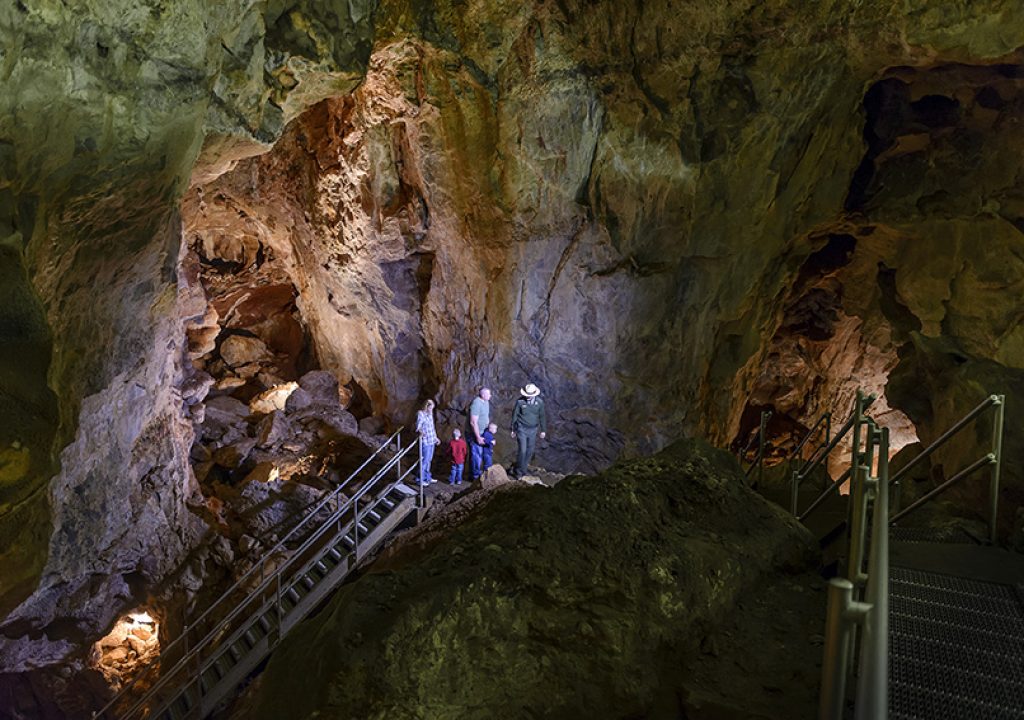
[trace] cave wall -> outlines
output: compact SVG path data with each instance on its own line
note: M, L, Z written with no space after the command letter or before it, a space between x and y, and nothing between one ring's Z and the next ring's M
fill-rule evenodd
M31 281L22 337L50 355L45 388L37 371L32 391L56 408L44 417L53 436L32 451L46 459L18 481L15 506L0 508L0 524L15 567L0 586L6 609L20 604L0 629L0 667L11 670L53 662L111 623L117 609L165 577L204 531L186 506L191 493L184 383L186 323L201 321L206 305L178 281L182 233L199 201L217 203L218 193L265 227L290 254L293 280L322 365L359 382L380 414L399 424L423 394L437 394L449 420L482 382L494 386L501 410L525 381L539 382L549 399L553 437L540 458L555 469L595 469L620 455L646 453L687 432L702 432L721 444L732 438L762 357L785 314L791 285L824 234L845 223L875 226L876 251L895 275L899 304L921 320L921 330L905 330L916 364L938 388L949 371L986 392L1018 371L1011 289L1018 281L1019 228L994 214L988 196L948 223L946 204L877 192L878 203L847 207L852 183L866 155L864 95L891 68L1010 63L1024 41L1024 12L1016 3L992 0L967 4L815 3L536 2L514 5L485 2L166 2L157 7L129 0L71 8L47 0L25 0L0 10L5 72L0 114L0 208L10 240L9 271ZM964 391L938 409L891 398L925 433L975 392ZM921 362L954 333L961 370L931 371ZM844 312L871 333L878 303L843 297ZM887 163L869 182L906 188L897 164ZM1004 181L1017 187L1012 153L991 153ZM978 293L997 296L1002 311L973 301ZM929 178L918 157L908 178Z
M184 317L194 298L178 293L179 201L193 174L214 173L234 159L265 150L297 110L326 96L350 91L362 75L369 52L374 3L264 3L142 2L65 3L25 0L0 7L4 93L0 105L0 204L5 278L27 277L31 285L12 283L2 375L4 397L19 396L38 417L4 433L3 444L20 462L7 462L0 516L2 547L0 668L11 672L63 660L105 629L125 605L172 572L199 538L203 527L185 505L193 490L188 458L191 428L183 416Z

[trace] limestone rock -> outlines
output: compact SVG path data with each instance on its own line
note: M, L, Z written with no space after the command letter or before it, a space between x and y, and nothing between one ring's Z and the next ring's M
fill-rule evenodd
M276 463L269 461L263 461L256 464L252 471L244 478L243 483L268 483L276 481L280 476L280 470Z
M239 370L239 374L246 377L240 369L244 367L252 367L260 362L268 359L271 355L269 348L258 338L239 335L231 335L222 341L219 348L221 357L229 367Z
M224 467L233 469L241 466L255 446L257 441L253 438L245 438L218 449L213 454L213 461Z
M499 465L493 465L481 475L480 479L481 489L488 490L515 481L509 477L504 468Z
M734 459L698 443L682 443L653 458L623 465L595 478L569 478L550 490L526 488L498 493L470 521L455 528L446 542L404 547L333 598L327 612L288 635L272 657L253 702L255 718L323 716L379 717L414 713L416 708L476 708L482 717L574 716L592 714L596 717L650 716L657 696L685 697L687 679L675 672L680 658L696 650L704 633L766 576L797 570L815 561L816 549L809 533L785 513L747 489ZM401 638L402 653L382 663L383 653ZM371 677L354 671L357 667L377 667ZM667 656L656 659L650 648L663 647ZM444 637L444 652L438 653L437 638Z
M249 404L249 409L252 414L264 415L266 414L284 410L289 396L299 387L297 383L292 382L274 386L259 394L252 399Z
M307 373L299 379L298 385L309 394L312 402L330 407L342 405L338 379L334 374L328 371L317 370Z
M275 410L262 419L257 428L257 436L258 444L263 447L270 447L279 444L290 436L292 432L292 428L283 411Z

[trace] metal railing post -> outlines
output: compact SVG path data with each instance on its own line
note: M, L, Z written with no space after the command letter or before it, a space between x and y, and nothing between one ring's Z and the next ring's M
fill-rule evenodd
M819 720L842 720L844 712L851 640L850 611L855 605L853 598L853 584L843 578L832 578L829 585L821 688L819 702Z
M872 533L866 600L871 609L864 618L858 689L855 704L856 720L882 720L888 716L888 633L889 580L888 475L889 430L883 427L879 433L878 456L878 471L875 481Z
M417 485L419 493L419 508L422 509L425 507L424 492L424 486L419 477L417 479ZM417 448L417 457L416 459L417 467L421 466L423 459L423 453L422 438Z
M760 419L759 440L759 446L757 462L758 464L758 477L757 482L759 485L763 483L763 474L766 437L767 422L772 413L769 411L762 411Z
M1002 457L1002 446L1005 416L1005 395L992 396L995 407L995 413L993 424L992 453L995 457L995 461L993 465L990 483L990 543L994 546L997 542L998 498L1000 482Z
M790 505L791 515L797 516L798 504L799 478L799 473L795 470L793 470L791 476L791 492Z
M276 598L275 602L278 621L278 638L283 634L283 611L281 597L281 576L278 572L277 577Z
M353 503L354 519L353 525L354 539L354 551L356 560L358 563L359 557L359 519L358 496L356 496Z

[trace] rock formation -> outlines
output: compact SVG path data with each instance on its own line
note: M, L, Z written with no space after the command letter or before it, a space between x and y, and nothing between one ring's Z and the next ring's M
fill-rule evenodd
M308 623L287 639L273 657L249 710L256 718L457 716L470 718L625 717L680 716L688 681L678 670L704 636L740 598L753 593L773 574L797 571L818 560L811 535L785 512L747 489L734 459L701 443L680 443L649 459L618 465L596 478L568 478L552 489L533 487L499 493L472 518L433 546L402 548L338 593L316 622Z
M621 456L647 455L686 433L702 433L724 446L745 432L749 407L769 404L804 426L823 408L844 409L856 383L886 389L886 421L906 440L929 440L989 392L1010 394L1007 451L1021 456L1021 295L1024 198L1018 159L1024 17L1012 0L947 4L727 2L410 2L406 0L258 3L112 0L99 6L19 0L0 7L0 264L5 282L0 362L0 558L0 672L78 666L121 614L171 587L218 528L219 497L202 473L212 461L237 482L274 475L236 444L205 445L202 429L256 399L278 407L286 385L319 368L337 378L346 436L398 427L423 396L437 397L441 423L455 423L477 384L493 386L499 424L518 386L537 381L548 400L553 432L537 458L557 471L598 470ZM289 431L276 414L305 401L300 389L259 423L245 420L245 438L279 446ZM1006 519L1024 502L1024 477L1007 472ZM937 460L946 474L973 452L965 442ZM837 266L813 266L835 241L851 245ZM965 513L979 504L977 489L960 497Z

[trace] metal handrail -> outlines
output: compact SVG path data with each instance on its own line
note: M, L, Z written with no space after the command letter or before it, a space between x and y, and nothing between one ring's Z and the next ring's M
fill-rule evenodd
M225 636L232 621L256 600L262 603L270 602L263 599L267 592L276 586L276 602L280 616L282 612L280 602L283 574L337 524L340 532L342 518L351 508L354 512L350 524L343 526L354 528L354 552L359 556L359 523L369 510L365 505L361 513L357 503L393 468L399 466L399 478L387 485L384 494L417 469L414 464L402 474L400 470L400 461L407 454L415 449L416 445L409 445L393 457L354 495L326 519L314 533L280 566L257 587L252 590L202 641L168 671L123 717L128 717L137 711L145 708L158 692L168 686L173 678L194 663L197 669L181 687L182 691L199 682L202 676L216 660L203 661L199 654L215 641ZM301 576L304 570L300 569L291 576Z
M758 445L758 451L754 460L751 464L744 472L744 477L748 479L754 467L758 468L758 482L763 481L763 464L766 446L767 421L772 417L773 412L769 410L762 410L760 414L760 419L759 428L757 434L751 438L740 452L738 457L742 466L743 458L756 440Z
M947 430L909 463L893 476L892 481L896 514L890 519L890 523L894 523L930 501L976 471L988 465L993 466L989 492L989 542L995 544L997 540L998 495L1001 471L1002 455L1002 440L1005 418L1005 395L993 395L988 397ZM980 458L904 509L899 509L901 494L901 480L913 469L990 408L994 408L992 451Z
M209 605L196 619L184 626L182 634L161 651L161 656L167 656L181 644L188 648L188 632L204 621L224 602L247 582L259 569L262 580L266 563L271 557L285 549L286 544L309 520L313 518L332 501L336 499L349 484L355 478L377 457L397 439L399 440L399 450L401 454L400 434L404 428L399 428L383 443L354 471L330 493L324 497L309 510L283 538L261 557L260 561L236 580L234 584ZM92 714L95 719L101 717L128 694L141 679L146 677L158 667L158 663L152 663L145 668L120 690L98 711ZM178 663L164 674L169 677ZM186 653L182 660L190 656L190 649L186 649ZM211 633L199 642L199 646L208 639ZM146 697L150 696L152 692L147 692Z
M855 491L851 496L851 504L856 521L851 531L851 558L846 577L831 579L829 590L819 720L840 720L845 717L846 689L852 653L860 626L860 664L855 697L855 720L885 720L888 714L888 609L889 591L888 508L889 486L888 470L889 432L887 428L878 428L869 418L863 423L867 426L866 446L863 455L858 454L853 480ZM868 540L867 517L869 503L873 506L867 572L862 571L865 544ZM870 476L876 446L878 458L877 476ZM865 600L858 600L856 596L858 587L865 587Z
M831 493L835 491L850 474L849 470L818 496L802 514L798 514L798 500L799 486L813 471L817 469L847 435L854 429L854 461L859 448L859 424L864 421L866 411L877 398L874 394L865 395L858 390L852 414L822 451L814 456L798 471L794 471L791 477L791 513L803 522ZM856 462L852 462L851 467L855 466Z
M815 455L822 447L827 446L831 439L831 419L832 415L831 411L825 411L815 422L810 428L804 437L790 453L786 458L784 462L793 462L798 456L804 447L815 434L820 426L825 422L826 432L825 439L808 460L814 459Z

